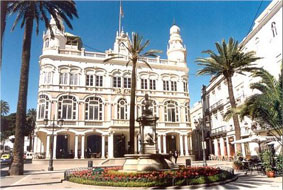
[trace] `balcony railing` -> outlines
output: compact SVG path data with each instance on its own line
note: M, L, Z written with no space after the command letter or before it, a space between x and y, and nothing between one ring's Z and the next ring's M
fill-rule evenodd
M218 107L223 105L223 100L222 99L220 100L215 103L211 105L210 109L212 110L218 108Z
M227 126L220 126L222 127L215 128L211 130L211 136L215 136L225 134L227 133Z
M96 52L84 51L84 49L80 50L63 49L59 49L58 52L59 54L68 55L74 55L78 56L87 57L99 58L104 59L109 57L107 53ZM169 61L166 59L160 59L159 57L155 58L150 58L146 57L142 59L150 63L162 64L171 65L177 65L177 61ZM126 56L125 55L124 57L119 59L123 60L128 60L128 57Z

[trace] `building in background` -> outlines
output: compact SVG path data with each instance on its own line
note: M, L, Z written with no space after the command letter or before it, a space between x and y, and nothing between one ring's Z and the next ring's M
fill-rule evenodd
M251 32L245 37L241 43L244 47L244 51L255 51L257 56L263 58L256 62L258 67L262 67L278 78L282 61L282 0L273 0L269 5L259 16L255 21L255 24ZM222 158L226 158L235 156L235 145L231 143L235 140L235 136L234 125L232 119L226 122L223 118L224 114L230 109L230 106L226 81L224 80L223 76L217 77L219 78L212 77L209 84L206 88L205 94L204 96L205 100L203 100L208 106L205 107L205 115L209 117L211 129L210 134L210 141L213 145L211 150L214 155ZM255 82L258 80L247 75L245 76L236 74L232 79L233 83L234 93L237 105L242 104L247 98L255 93L250 88L250 84ZM241 132L241 137L246 138L255 133L259 135L267 135L267 131L262 129L256 122L252 121L248 118L244 118L244 120L240 122ZM245 158L248 155L257 155L258 151L258 143L242 143L242 153Z
M51 40L50 31L44 32L43 39L44 43L42 54L39 61L40 67L40 75L38 95L37 117L35 133L34 148L35 153L50 157L49 147L51 143L53 119L55 120L53 158L80 158L93 157L106 158L121 157L128 151L129 131L131 72L131 66L126 67L129 55L127 49L121 43L127 44L129 39L128 34L122 31L117 33L113 49L108 50L103 53L86 51L82 46L82 41L80 37L66 32L61 32L56 26L53 18L50 22L56 37ZM157 123L158 149L159 153L168 153L175 150L179 151L181 156L190 156L192 133L189 112L188 70L186 59L186 49L183 43L178 26L174 25L170 28L170 38L168 44L167 55L168 59L152 58L144 58L151 65L152 70L139 60L137 69L136 118L141 115L143 101L146 93L153 101L153 113L160 118ZM139 151L139 126L136 122L135 131L135 150ZM123 57L106 63L102 62L114 53L119 54ZM63 119L64 123L61 127L56 124L59 119ZM48 125L43 124L45 119L49 120Z

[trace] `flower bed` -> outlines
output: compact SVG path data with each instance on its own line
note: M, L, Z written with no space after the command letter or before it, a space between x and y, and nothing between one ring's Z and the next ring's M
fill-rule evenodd
M120 167L110 168L96 168L87 170L77 171L71 172L68 178L69 181L77 183L93 185L115 186L134 187L140 187L161 186L184 185L200 184L209 183L225 180L234 177L231 173L222 170L218 168L206 167L190 167L181 169L174 171L162 171L140 172L135 173L131 172L122 172L117 170L123 169Z

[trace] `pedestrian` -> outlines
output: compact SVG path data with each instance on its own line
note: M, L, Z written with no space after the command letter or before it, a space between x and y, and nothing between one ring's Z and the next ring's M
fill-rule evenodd
M177 163L178 153L176 149L173 155L175 159L175 165Z

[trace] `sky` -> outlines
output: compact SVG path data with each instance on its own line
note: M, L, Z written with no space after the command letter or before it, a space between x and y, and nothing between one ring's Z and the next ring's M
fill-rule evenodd
M180 27L182 39L187 49L187 64L189 68L189 89L191 101L191 106L200 99L202 85L208 85L210 76L196 76L196 73L200 68L195 61L197 57L206 57L207 55L200 53L204 50L210 49L215 51L215 42L219 42L224 39L227 40L231 37L241 42L248 33L254 21L255 16L260 14L268 5L271 1L143 1L122 1L124 16L122 20L122 24L124 31L129 33L136 32L150 41L149 49L158 49L163 51L161 58L166 59L167 44L169 39L169 30L174 22ZM119 7L119 1L76 1L79 18L72 21L73 29L65 28L66 32L72 33L81 37L86 50L93 51L103 52L113 47L116 33L118 29ZM1 78L1 99L7 101L10 106L10 113L16 112L19 84L23 35L23 29L18 26L11 32L12 25L15 19L14 14L7 18L6 30L4 36ZM37 36L33 31L30 65L28 96L27 108L36 108L39 77L39 57L42 52L42 35L45 28L42 22L40 25L40 31Z

